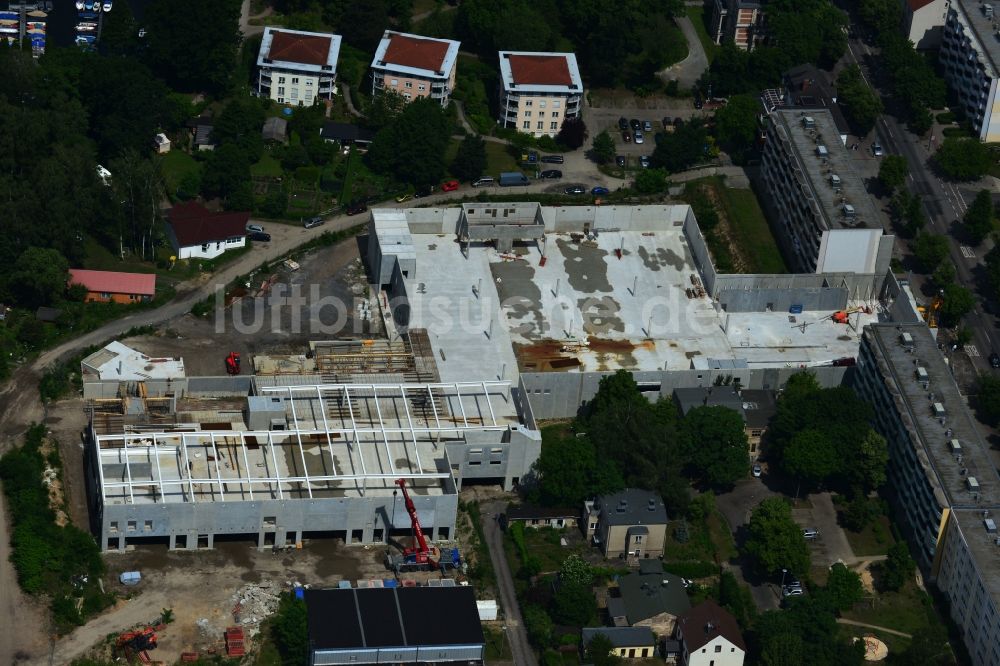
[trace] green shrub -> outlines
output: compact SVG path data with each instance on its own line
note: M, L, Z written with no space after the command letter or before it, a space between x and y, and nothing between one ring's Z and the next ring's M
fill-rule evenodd
M295 180L303 183L313 185L318 181L320 174L320 170L318 167L310 166L303 166L295 169L294 176Z
M946 125L954 123L956 118L954 112L945 112L937 115L936 119L939 124Z
M681 561L677 562L664 563L664 570L675 575L685 578L694 579L705 578L719 574L719 566L713 563L702 561Z

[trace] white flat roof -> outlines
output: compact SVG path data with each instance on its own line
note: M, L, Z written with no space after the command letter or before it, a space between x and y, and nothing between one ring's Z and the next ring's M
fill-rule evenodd
M822 232L817 264L816 273L856 273L867 274L874 273L880 240L882 236L882 229L835 229Z
M150 357L117 341L113 341L100 350L88 356L82 361L83 365L95 371L102 380L140 381L148 379L176 379L185 377L184 363L182 358Z

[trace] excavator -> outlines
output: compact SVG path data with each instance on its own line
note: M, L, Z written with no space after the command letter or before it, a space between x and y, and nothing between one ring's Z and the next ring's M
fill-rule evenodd
M404 548L401 555L394 556L387 552L387 567L398 573L409 571L423 571L453 568L458 568L461 563L460 551L456 548L448 548L440 549L435 546L428 544L420 524L415 505L407 491L405 479L399 478L394 483L400 488L403 498L405 507L410 518L415 542L413 546Z

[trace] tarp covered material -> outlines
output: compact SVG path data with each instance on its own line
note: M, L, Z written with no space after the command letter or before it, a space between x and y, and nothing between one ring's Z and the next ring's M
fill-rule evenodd
M128 571L121 574L119 578L120 582L124 585L130 586L137 585L141 580L141 572L137 571Z

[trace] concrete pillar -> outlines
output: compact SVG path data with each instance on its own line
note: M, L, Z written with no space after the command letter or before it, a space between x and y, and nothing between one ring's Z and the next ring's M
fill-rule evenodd
M124 535L122 535L118 537L118 550L120 551L124 551L126 546L126 539Z
M210 532L207 536L207 549L211 550L214 549L214 534Z
M176 547L176 537L174 534L170 534L169 537L169 542L168 549L173 551Z
M278 529L275 534L275 546L279 548L286 546L286 533L284 529Z
M373 542L374 536L374 524L369 522L365 524L363 528L362 539L362 543L369 544Z
M265 532L262 530L258 532L258 544L257 546L258 550L263 550L265 546Z

